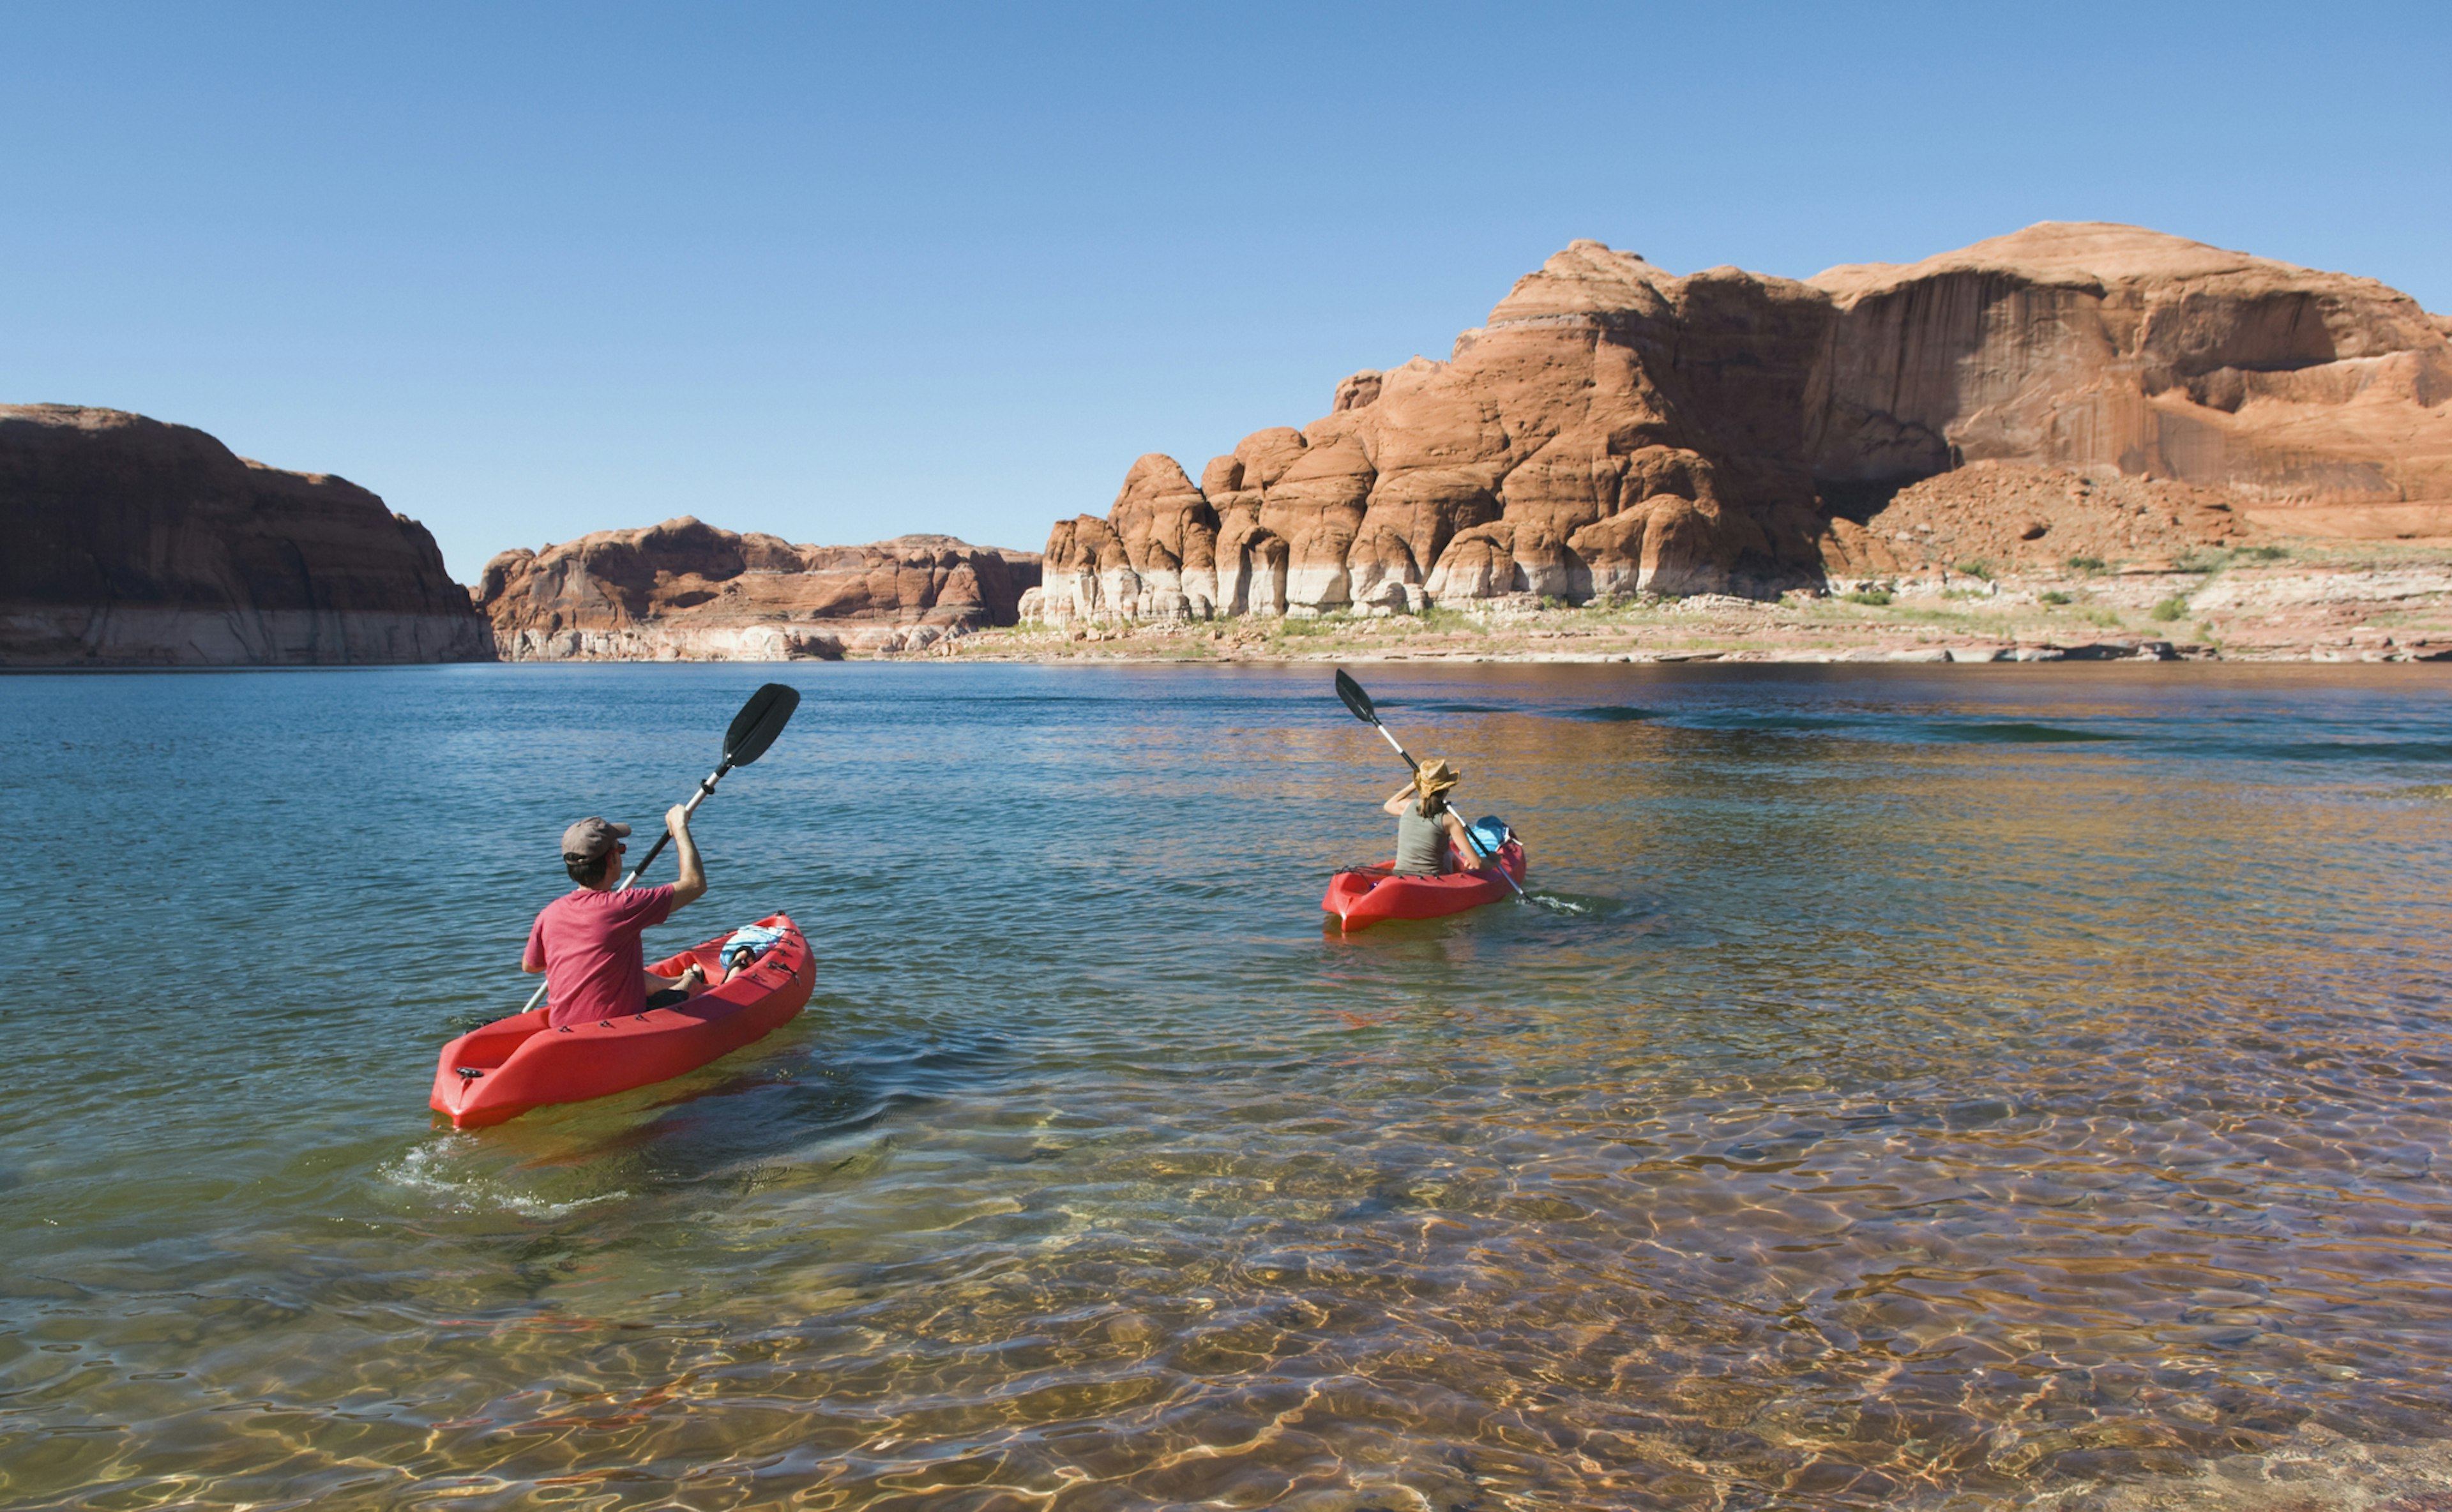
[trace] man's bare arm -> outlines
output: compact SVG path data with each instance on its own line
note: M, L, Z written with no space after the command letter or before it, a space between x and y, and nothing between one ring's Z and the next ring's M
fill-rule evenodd
M666 815L667 830L675 842L680 873L674 887L671 910L677 910L704 895L707 885L700 854L688 828L688 814L684 807L676 804Z

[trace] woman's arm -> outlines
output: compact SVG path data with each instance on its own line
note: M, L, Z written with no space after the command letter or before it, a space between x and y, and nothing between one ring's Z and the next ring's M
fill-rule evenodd
M1407 804L1413 800L1414 794L1414 788L1410 785L1400 789L1383 804L1383 811L1394 816L1401 816Z
M1442 812L1441 817L1448 834L1457 852L1476 869L1488 863L1488 859L1477 853L1465 825L1453 808Z

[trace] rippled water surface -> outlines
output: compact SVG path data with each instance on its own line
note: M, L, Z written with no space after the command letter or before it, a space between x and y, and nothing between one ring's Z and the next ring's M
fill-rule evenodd
M1529 839L1536 901L1342 937L1320 928L1327 872L1386 850L1394 756L1330 696L1327 670L854 666L445 669L0 679L0 777L12 842L0 904L19 972L1 1011L11 1080L0 1121L0 1502L67 1504L1448 1508L1980 1504L2258 1449L2309 1422L2369 1440L2441 1433L2452 1404L2452 1015L2445 1007L2452 680L2423 668L1361 668L1395 730L1466 768L1465 808L1505 815ZM702 812L713 895L649 938L672 948L779 908L804 922L823 962L811 1010L764 1042L677 1083L466 1135L432 1129L423 1102L442 1039L519 1004L526 921L559 888L558 831L591 811L646 823L704 770L730 713L768 675L805 690L792 731Z

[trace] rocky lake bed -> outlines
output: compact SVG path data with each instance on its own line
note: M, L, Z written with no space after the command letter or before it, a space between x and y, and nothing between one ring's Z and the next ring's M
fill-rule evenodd
M1344 935L1318 906L1327 874L1385 846L1397 757L1346 712L1320 664L944 663L915 658L831 663L487 665L0 677L0 786L24 796L22 878L0 915L29 959L58 962L84 1033L24 1036L23 1094L0 1109L9 1263L0 1267L0 1501L13 1506L509 1504L1401 1508L2442 1512L2452 1495L2452 1218L2442 874L2452 861L2450 667L2126 661L1970 674L1952 665L1381 663L1363 677L1412 749L1462 764L1468 798L1526 836L1532 900ZM794 728L699 815L713 893L650 936L654 954L781 909L822 952L819 992L792 1025L678 1081L472 1132L433 1127L425 1100L442 1042L520 1001L519 940L564 881L549 846L573 811L646 819L701 766L720 717L770 678L804 695ZM157 821L165 794L204 833L246 835L256 886L89 838ZM416 884L365 861L367 835L418 834L429 870ZM93 955L92 920L159 915L158 950ZM992 856L996 886L949 881L946 854Z

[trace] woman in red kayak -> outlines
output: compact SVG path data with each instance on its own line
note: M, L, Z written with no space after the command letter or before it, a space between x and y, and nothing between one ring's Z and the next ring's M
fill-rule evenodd
M1418 765L1413 782L1391 796L1382 809L1398 819L1396 854L1393 874L1417 876L1440 875L1451 872L1453 854L1475 855L1465 827L1447 800L1462 774L1441 758L1433 758Z

